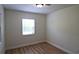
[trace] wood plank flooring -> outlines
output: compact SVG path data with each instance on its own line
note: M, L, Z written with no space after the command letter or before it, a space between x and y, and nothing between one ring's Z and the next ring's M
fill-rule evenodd
M7 49L6 54L65 54L67 53L63 51L45 42L41 43L40 43L32 45L22 47L8 50Z

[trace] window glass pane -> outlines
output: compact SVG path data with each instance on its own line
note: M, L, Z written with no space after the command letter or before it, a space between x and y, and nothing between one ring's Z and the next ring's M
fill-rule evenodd
M34 34L35 32L35 20L33 19L22 19L22 34L25 35Z

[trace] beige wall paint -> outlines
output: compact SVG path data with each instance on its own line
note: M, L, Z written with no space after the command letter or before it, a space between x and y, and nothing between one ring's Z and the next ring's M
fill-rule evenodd
M72 52L73 53L79 53L79 6L72 6L74 7L65 8L63 9L50 14L47 16L47 40L65 49Z
M4 10L2 5L0 5L0 36L1 34L0 39L0 54L3 53L4 53L5 49L5 45L4 38L5 40L4 36L5 38L4 31Z
M10 10L5 10L6 22L5 20L6 26L6 49L14 48L15 47L19 47L23 45L33 44L31 43L35 42L33 43L37 42L41 42L45 41L45 36L46 32L45 34L46 21L45 23L46 19L46 15L39 14L29 13L22 12ZM21 31L22 29L21 25L22 26L21 24L22 18L30 19L34 18L32 19L35 19L36 25L35 24L36 28L35 31L36 29L35 35L31 35L23 36L21 32L23 31Z

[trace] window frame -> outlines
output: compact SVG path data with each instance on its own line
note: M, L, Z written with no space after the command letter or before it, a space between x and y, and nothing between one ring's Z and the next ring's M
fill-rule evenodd
M22 24L22 20L25 19L34 20L34 33L32 34L27 34L23 35L23 27L21 27L21 35L24 36L35 35L36 31L36 23L35 19L31 18L32 19L26 18L22 18L21 21L21 26L24 26Z

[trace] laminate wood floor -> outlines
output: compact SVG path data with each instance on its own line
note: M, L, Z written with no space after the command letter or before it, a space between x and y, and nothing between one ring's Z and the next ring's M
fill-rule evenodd
M8 50L6 50L6 54L65 54L67 53L63 51L45 42L41 43L40 43L32 45L22 47Z

